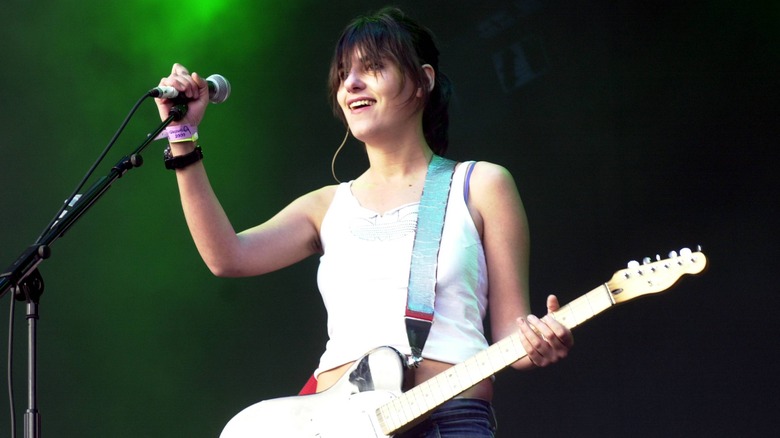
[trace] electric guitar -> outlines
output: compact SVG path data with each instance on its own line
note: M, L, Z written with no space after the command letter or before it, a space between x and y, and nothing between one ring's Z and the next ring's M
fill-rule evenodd
M335 385L323 392L310 395L285 397L260 402L245 409L230 420L221 434L221 438L270 437L321 438L351 438L390 437L410 427L440 405L527 355L522 345L518 331L463 362L405 392L401 389L407 359L392 347L381 347L368 353L356 362ZM707 261L703 253L684 249L678 254L673 251L667 259L652 262L646 257L644 263L630 262L627 268L616 272L610 280L578 298L551 314L557 321L571 329L610 307L646 294L654 293L669 289L683 274L698 274L705 268Z

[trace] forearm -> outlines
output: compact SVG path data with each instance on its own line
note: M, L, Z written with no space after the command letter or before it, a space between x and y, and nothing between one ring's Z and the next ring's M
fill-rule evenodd
M210 270L217 276L232 276L231 269L236 266L235 261L240 247L240 243L235 231L214 192L201 160L182 169L176 169L176 174L182 207L186 221L199 253ZM193 142L171 143L171 151L173 156L179 156L190 152L196 147Z

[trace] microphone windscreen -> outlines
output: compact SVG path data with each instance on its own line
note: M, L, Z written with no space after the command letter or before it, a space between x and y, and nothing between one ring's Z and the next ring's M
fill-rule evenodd
M217 74L213 74L206 79L209 85L210 102L216 104L224 102L229 97L231 90L230 83L221 75Z

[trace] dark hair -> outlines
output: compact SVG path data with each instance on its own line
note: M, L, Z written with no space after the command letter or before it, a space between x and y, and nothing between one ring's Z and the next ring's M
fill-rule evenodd
M399 9L387 6L374 14L356 18L344 30L336 46L329 73L329 85L330 99L335 115L346 123L344 115L335 97L341 84L341 72L351 69L351 59L355 50L359 50L364 58L369 62L377 62L384 58L391 60L398 66L404 78L408 75L416 87L424 91L423 130L426 140L435 154L444 155L448 145L448 132L449 118L448 107L451 94L451 84L448 78L439 71L439 52L435 44L432 32L409 18ZM435 87L429 91L427 76L422 68L425 63L431 65L435 72Z

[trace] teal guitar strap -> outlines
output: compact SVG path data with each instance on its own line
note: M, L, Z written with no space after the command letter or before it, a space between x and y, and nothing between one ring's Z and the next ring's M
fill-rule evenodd
M406 327L412 354L409 365L417 366L422 360L422 350L427 339L433 320L436 279L438 257L447 204L456 162L434 154L428 168L418 212L417 226L411 259L407 306L405 317Z

